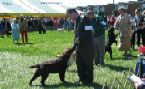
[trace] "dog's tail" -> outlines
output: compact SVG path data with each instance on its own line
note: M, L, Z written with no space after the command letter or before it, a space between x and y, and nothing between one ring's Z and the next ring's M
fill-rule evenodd
M34 64L36 65L32 65L28 68L39 68L40 66L40 64Z

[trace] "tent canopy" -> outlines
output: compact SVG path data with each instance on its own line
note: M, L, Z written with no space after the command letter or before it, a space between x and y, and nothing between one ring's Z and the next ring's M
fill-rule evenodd
M13 16L23 15L36 16L36 17L39 16L45 16L56 17L60 17L65 16L66 10L70 7L65 6L62 2L56 1L52 1L50 2L42 0L0 0L0 17Z

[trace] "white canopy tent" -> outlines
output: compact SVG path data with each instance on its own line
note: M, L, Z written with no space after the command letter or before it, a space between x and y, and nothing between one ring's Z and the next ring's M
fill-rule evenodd
M6 13L7 14L31 14L29 13L36 15L35 13L39 14L43 14L43 15L45 14L53 16L56 15L64 15L67 9L70 8L79 6L96 5L102 5L110 3L113 3L113 0L88 0L90 1L86 0L0 0L0 11L1 15ZM130 0L114 0L116 2L114 3L122 2L126 2ZM135 1L137 0L133 0L131 1Z

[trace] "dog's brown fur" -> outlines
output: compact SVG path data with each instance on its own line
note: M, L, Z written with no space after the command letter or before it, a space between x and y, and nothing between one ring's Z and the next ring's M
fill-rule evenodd
M30 68L37 68L32 78L29 83L29 85L32 85L32 83L36 78L40 76L42 77L41 83L44 87L45 83L44 83L47 78L49 75L49 73L59 73L59 77L62 82L66 81L65 80L65 73L67 66L68 61L70 57L70 56L75 49L75 46L65 51L63 55L58 57L56 60L52 60L44 62L43 63L30 66Z

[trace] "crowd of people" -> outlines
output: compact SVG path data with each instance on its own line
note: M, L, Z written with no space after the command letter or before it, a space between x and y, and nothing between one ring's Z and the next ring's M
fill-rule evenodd
M18 44L20 38L20 34L21 34L22 42L23 43L28 43L28 31L34 31L38 30L39 32L39 34L45 34L47 29L50 30L55 30L59 29L63 30L64 29L68 30L72 30L74 26L73 22L68 18L64 17L60 18L54 17L55 18L51 18L47 17L49 18L44 17L40 18L29 17L19 16L21 17L11 18L2 18L0 22L0 37L3 38L4 38L5 33L9 38L12 33L12 37L14 44L16 40ZM24 38L27 41L25 42L24 42Z

